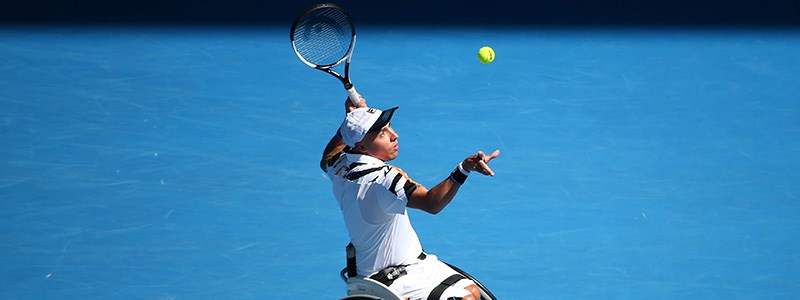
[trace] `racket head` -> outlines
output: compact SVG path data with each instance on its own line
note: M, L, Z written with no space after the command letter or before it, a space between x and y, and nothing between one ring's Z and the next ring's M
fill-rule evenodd
M350 58L354 47L356 34L354 25L350 16L347 12L336 4L324 3L313 6L302 13L294 22L290 31L290 37L294 51L301 61L312 67L320 69L329 69Z

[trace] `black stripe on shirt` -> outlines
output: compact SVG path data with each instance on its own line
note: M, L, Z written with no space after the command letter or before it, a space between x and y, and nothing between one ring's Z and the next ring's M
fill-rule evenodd
M410 198L411 194L417 189L418 185L409 180L404 184L404 188L405 194L407 199Z
M384 168L385 167L375 167L377 168L372 168L359 171L353 172L348 173L346 177L349 180L353 181L358 179L369 174L380 170Z
M396 190L397 183L403 178L402 174L398 173L394 178L391 185L390 186L389 190L396 196L398 196Z
M335 163L343 154L343 152L340 152L336 154L327 161L327 165L328 167L332 167Z

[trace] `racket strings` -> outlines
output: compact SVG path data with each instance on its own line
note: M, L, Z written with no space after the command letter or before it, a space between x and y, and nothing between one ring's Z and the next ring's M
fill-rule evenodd
M353 30L349 16L337 9L331 8L317 10L305 16L298 24L295 30L295 43L297 51L304 59L314 64L322 66L333 65L341 61L347 54L352 44L353 36Z

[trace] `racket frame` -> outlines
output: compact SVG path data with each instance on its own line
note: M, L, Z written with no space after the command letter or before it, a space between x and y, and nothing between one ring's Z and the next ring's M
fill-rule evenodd
M344 9L337 5L332 3L324 3L313 6L302 13L295 19L290 31L290 38L293 50L299 59L305 64L315 69L328 73L341 81L349 96L350 102L357 107L360 101L359 95L352 83L350 79L350 65L352 56L356 41L356 33L354 24L350 15ZM301 55L297 48L295 41L295 31L301 20L305 18L309 14L320 9L327 9L329 8L339 10L346 16L350 26L352 38L348 50L344 56L335 62L327 65L320 65L310 62ZM345 62L344 71L344 77L332 69L343 62Z

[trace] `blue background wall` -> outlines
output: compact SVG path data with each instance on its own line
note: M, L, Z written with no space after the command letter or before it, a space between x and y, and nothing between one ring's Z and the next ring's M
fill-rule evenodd
M481 24L550 25L560 26L569 25L748 25L799 26L800 2L788 0L749 1L745 0L720 1L708 0L645 1L623 0L516 1L510 0L484 1L473 0L455 1L379 1L344 0L335 2L347 8L362 24L377 23L390 25L409 24L423 25L442 24L474 25ZM284 24L291 21L297 13L318 2L312 1L269 1L247 0L215 1L206 0L200 1L173 0L115 1L86 0L81 1L4 1L0 6L0 22L19 23L55 22L60 23L95 23L112 24L131 23L154 24L242 24L257 25Z

